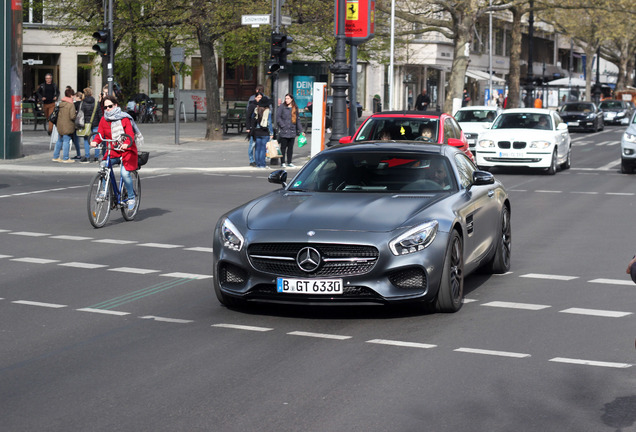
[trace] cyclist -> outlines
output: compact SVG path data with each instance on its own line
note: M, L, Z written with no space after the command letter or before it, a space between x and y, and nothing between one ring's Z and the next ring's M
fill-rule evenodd
M121 111L116 97L108 95L103 100L104 115L100 121L98 128L98 133L94 136L90 146L95 147L104 139L117 139L125 133L131 137L135 137L136 125L131 116L126 113ZM134 171L138 169L138 156L137 147L133 139L132 143L124 142L121 146L121 151L115 150L111 150L111 160L113 164L117 163L121 163L121 168L120 173L129 195L128 205L129 211L135 208L135 198L132 179L129 172ZM106 159L106 153L103 158Z

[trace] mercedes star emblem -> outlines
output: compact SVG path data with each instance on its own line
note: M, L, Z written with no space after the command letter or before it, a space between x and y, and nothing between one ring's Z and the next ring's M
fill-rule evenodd
M300 269L308 273L316 271L319 267L321 263L321 256L319 252L315 249L311 247L303 247L298 253L296 259L298 265Z

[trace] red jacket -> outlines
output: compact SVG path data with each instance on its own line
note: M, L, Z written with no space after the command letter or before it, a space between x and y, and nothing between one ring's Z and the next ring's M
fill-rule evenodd
M128 149L122 152L111 150L111 158L122 157L122 163L127 171L138 170L138 154L136 145L134 141L135 134L130 119L124 117L121 121L125 133L132 137L133 141L131 146L130 143ZM102 117L98 127L98 133L93 140L99 144L102 140L99 135L105 139L112 139L110 122L104 117ZM104 159L106 159L106 155L104 153Z

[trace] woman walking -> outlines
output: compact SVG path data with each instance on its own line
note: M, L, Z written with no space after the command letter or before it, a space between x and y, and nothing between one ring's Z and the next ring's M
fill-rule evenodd
M276 125L278 128L278 141L280 145L282 154L282 167L292 167L296 166L292 162L293 148L296 137L302 133L303 131L299 116L299 109L294 99L290 94L286 94L283 102L279 107L276 117Z
M70 143L75 132L75 123L76 113L72 96L73 96L74 92L70 87L65 90L65 95L62 99L59 105L59 110L56 125L59 135L58 139L55 146L53 158L52 162L70 163L74 163L74 159L69 159ZM60 158L60 151L63 147L63 155L61 160Z
M258 93L255 97L256 104L251 110L248 114L247 128L250 135L254 138L255 144L255 160L257 168L266 168L266 150L267 142L271 139L273 132L270 111L269 107L270 103L269 99Z

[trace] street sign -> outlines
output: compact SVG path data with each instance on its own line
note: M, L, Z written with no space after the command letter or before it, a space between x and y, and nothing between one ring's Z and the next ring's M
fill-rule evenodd
M374 37L375 29L375 0L346 0L345 28L345 32L346 43L352 45L359 45ZM334 34L338 35L338 1L336 1L334 29Z
M289 16L281 15L281 25L289 26L292 25L292 20L291 16Z
M28 60L23 60L23 64L36 65L38 65L43 64L43 60L27 59Z
M183 63L185 60L185 51L183 47L172 47L171 50L171 62L174 63Z
M254 26L265 25L269 25L271 22L271 15L267 14L268 15L242 15L242 25L249 25Z

